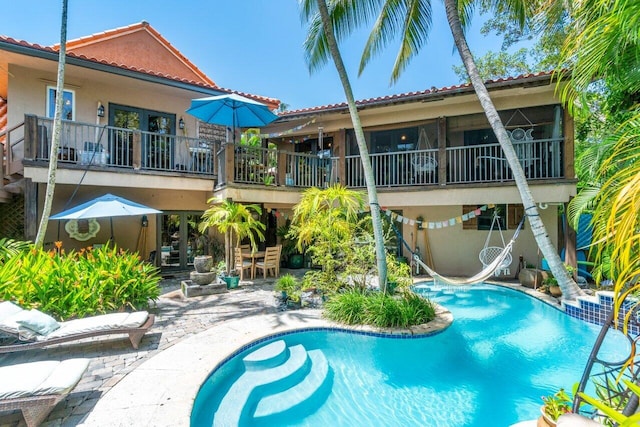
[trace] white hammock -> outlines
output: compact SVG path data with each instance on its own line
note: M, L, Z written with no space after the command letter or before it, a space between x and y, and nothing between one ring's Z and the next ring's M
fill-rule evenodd
M500 269L506 258L511 257L512 247L520 232L525 217L523 217L512 238L509 242L495 258L478 273L470 278L460 279L455 279L446 277L439 274L430 268L424 263L420 259L418 255L414 254L414 261L420 264L434 280L447 284L456 285L464 285L475 284L483 282L495 273L497 269Z

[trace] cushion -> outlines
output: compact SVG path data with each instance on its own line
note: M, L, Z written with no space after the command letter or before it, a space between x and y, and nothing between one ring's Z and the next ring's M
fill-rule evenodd
M10 319L17 323L19 331L22 333L24 329L28 330L24 332L32 332L41 335L47 335L59 328L60 324L52 317L40 311L32 309L33 310L25 310L12 316Z
M0 367L0 400L32 396L66 394L78 383L88 366L89 359L68 359L63 361L41 361Z
M67 322L61 322L61 327L47 336L47 338L52 338L63 337L78 334L83 334L114 329L129 328L136 328L142 325L148 319L148 312L144 311L139 311L132 313L116 313L101 315L78 319L71 320Z
M9 301L0 302L0 324L5 319L24 310L17 305Z

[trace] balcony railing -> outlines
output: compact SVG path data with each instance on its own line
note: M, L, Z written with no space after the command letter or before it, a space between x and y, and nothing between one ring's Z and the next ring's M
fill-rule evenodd
M102 167L138 169L169 172L178 172L218 178L218 185L237 183L273 186L278 185L293 187L322 187L339 182L349 187L360 188L366 186L360 155L329 158L305 153L210 141L201 139L67 121L63 121L61 143L58 153L59 162ZM450 147L443 151L435 149L370 154L376 186L383 188L500 182L512 180L512 174L498 143L472 146ZM527 178L532 179L559 179L564 177L564 140L560 138L513 143ZM17 151L24 145L24 157L44 160L48 159L52 133L52 119L27 116L24 125L12 130L9 159L15 167Z
M159 171L181 171L194 174L215 175L216 157L220 144L201 139L136 130L69 121L62 121L61 140L58 155L58 162L135 169L141 169ZM35 160L48 160L52 135L53 120L46 118L37 118Z

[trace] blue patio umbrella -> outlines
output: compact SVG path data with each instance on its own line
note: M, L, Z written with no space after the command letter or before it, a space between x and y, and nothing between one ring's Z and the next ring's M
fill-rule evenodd
M104 195L72 208L59 213L50 217L51 220L63 220L101 218L107 217L110 218L111 232L111 239L113 242L113 223L112 218L122 216L133 216L151 214L158 214L163 212L109 193Z
M207 123L227 126L231 126L233 130L233 138L235 143L235 131L236 127L240 128L255 127L263 127L277 119L279 117L270 111L266 105L248 98L235 94L227 94L196 99L192 99L190 108L185 112Z

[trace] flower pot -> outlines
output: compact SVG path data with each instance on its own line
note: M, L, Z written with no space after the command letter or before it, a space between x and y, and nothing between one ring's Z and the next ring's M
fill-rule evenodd
M227 287L227 289L233 289L238 287L240 278L238 277L240 276L226 276L223 278L226 283Z
M544 406L540 407L541 415L538 419L537 422L537 427L556 427L556 422L554 421L545 413Z
M206 273L211 271L213 267L213 257L209 255L202 255L194 257L194 267L197 273Z
M289 256L289 268L293 269L297 269L302 268L304 262L304 258L303 255L299 254L294 254Z
M560 287L557 285L553 285L548 287L549 291L549 292L552 296L556 297L560 297L562 294Z

